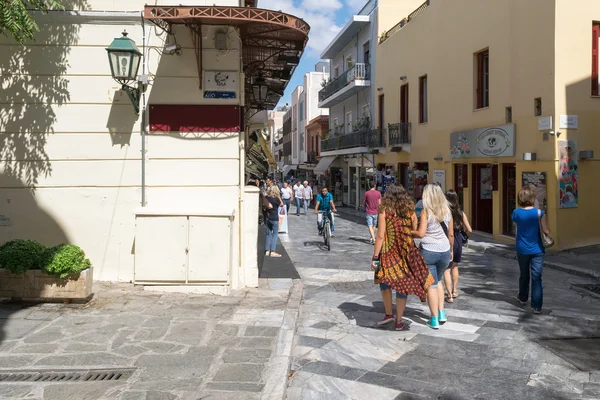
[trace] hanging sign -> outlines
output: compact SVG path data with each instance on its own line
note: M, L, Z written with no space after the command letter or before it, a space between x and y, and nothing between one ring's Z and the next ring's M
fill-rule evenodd
M238 72L234 71L204 71L204 88L210 90L234 91L238 90L238 84L237 80Z

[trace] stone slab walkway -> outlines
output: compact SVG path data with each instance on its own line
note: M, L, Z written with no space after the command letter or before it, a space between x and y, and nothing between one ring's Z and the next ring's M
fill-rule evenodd
M378 288L374 286L369 265L372 249L364 222L342 216L336 219L336 237L329 252L322 245L312 219L290 217L290 233L282 241L302 278L304 295L293 351L292 375L287 392L288 399L453 399L549 399L580 400L600 399L600 299L572 290L572 284L590 283L590 280L550 269L544 271L544 310L541 316L533 315L529 307L519 305L515 298L518 279L518 267L515 261L467 250L461 268L460 295L453 304L447 306L448 322L437 332L425 326L429 313L426 305L411 296L404 317L410 329L400 332L375 328L375 323L383 317L383 306Z
M29 307L0 303L0 374L35 370L48 371L133 368L133 374L126 381L74 382L46 382L0 383L0 399L150 400L201 399L282 399L289 367L292 342L301 294L301 284L290 279L261 280L261 288L237 292L227 297L148 292L127 284L111 284L99 283L95 285L96 297L87 305L46 304Z

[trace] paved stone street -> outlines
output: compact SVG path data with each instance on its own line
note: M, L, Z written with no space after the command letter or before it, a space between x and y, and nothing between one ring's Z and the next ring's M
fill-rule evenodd
M281 399L284 394L294 329L302 290L289 279L261 280L262 288L238 292L229 297L151 293L125 284L95 284L96 297L87 305L46 304L29 307L0 304L0 326L2 334L0 348L0 374L13 373L62 371L66 369L83 374L92 369L107 369L123 375L122 379L91 382L81 381L0 383L0 399L148 400L201 399Z
M289 216L290 234L281 237L284 245L302 278L304 294L293 351L292 375L287 392L289 399L518 399L600 399L600 299L571 289L571 284L591 282L586 279L549 269L544 270L544 308L542 316L534 316L529 307L520 306L515 299L518 277L518 266L513 260L467 251L461 268L460 293L454 304L447 305L448 322L437 332L424 326L429 314L427 306L411 295L404 317L411 329L402 332L372 327L383 315L383 304L369 267L372 246L367 243L368 233L364 222L338 217L331 251L324 250L316 233L315 216Z

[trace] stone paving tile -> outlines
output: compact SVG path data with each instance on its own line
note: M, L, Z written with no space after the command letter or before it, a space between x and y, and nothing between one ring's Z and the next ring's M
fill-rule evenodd
M571 289L571 285L582 280L554 270L544 270L545 302L542 316L534 316L529 307L520 306L514 297L518 283L518 268L515 261L465 250L460 270L459 296L454 303L445 306L450 321L436 332L423 325L429 316L428 306L410 297L404 316L409 326L409 332L396 332L389 329L373 329L373 324L382 317L383 306L378 289L372 282L372 273L367 269L373 246L361 242L362 234L366 237L366 227L339 217L331 253L312 245L314 236L312 221L291 218L290 233L282 241L304 282L304 301L301 306L292 367L295 372L287 391L289 399L350 398L346 393L340 392L341 381L352 381L354 385L364 385L365 389L356 389L356 393L377 386L396 390L396 395L385 398L414 399L444 398L453 400L522 398L573 399L594 398L600 379L600 371L580 371L569 362L541 346L538 342L542 338L590 337L600 332L600 300L582 296ZM358 333L379 349L372 349L353 338ZM397 354L385 345L390 338L395 338ZM331 341L318 348L317 338ZM355 381L358 371L367 371ZM410 343L410 348L403 350L403 343ZM353 371L346 376L343 371Z

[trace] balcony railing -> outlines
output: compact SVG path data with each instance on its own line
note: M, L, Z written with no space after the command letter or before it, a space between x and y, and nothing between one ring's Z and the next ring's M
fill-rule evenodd
M370 64L358 63L324 86L325 87L319 91L319 101L323 101L334 94L339 91L347 85L356 80L370 80Z
M411 123L396 123L394 124L388 124L389 140L389 146L398 146L411 143L411 137L410 133Z
M383 43L387 39L400 30L407 24L424 11L430 4L430 0L427 0L422 4L414 11L407 17L403 19L388 31L384 31L380 37L379 44Z
M314 152L308 152L307 155L307 163L310 164L316 164L317 162L317 153L313 151Z
M385 129L368 129L340 135L332 136L330 138L322 140L321 145L321 151L328 151L359 147L385 147Z

